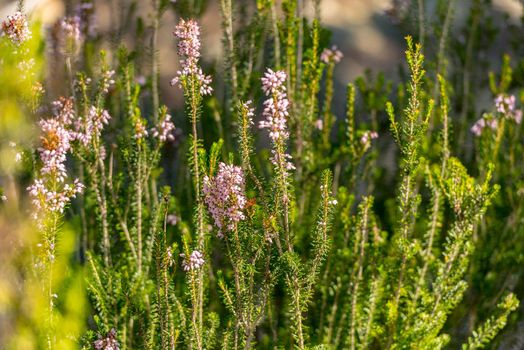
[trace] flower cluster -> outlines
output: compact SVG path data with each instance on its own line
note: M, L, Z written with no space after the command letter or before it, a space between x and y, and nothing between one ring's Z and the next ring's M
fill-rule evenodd
M493 115L489 114L484 114L483 117L476 121L474 125L470 129L472 133L476 136L480 136L484 128L488 127L492 129L492 130L496 130L498 125L498 120L493 117Z
M65 166L66 155L70 148L70 142L74 139L74 135L66 128L67 125L56 118L42 119L39 124L42 131L41 142L41 147L38 148L40 158L43 164L41 171L41 173L51 176L59 182L64 182L66 175L67 177Z
M197 250L194 250L190 255L188 259L187 259L185 254L183 253L180 254L180 257L182 257L182 264L183 270L187 272L201 267L204 265L205 261L203 258L203 254Z
M166 223L172 226L176 226L180 219L176 214L168 214L166 218Z
M516 108L515 104L516 100L515 95L506 96L501 94L496 97L495 102L496 110L508 118L514 120L518 124L520 124L522 120L522 110Z
M18 11L12 15L8 15L6 20L2 24L2 30L3 34L7 36L10 41L14 44L18 46L24 42L31 38L31 32L29 29L27 19L25 15L22 12Z
M286 140L289 136L287 129L286 119L289 115L288 111L289 103L285 91L286 89L284 83L286 79L286 73L282 71L275 72L270 69L269 68L261 80L262 82L262 88L265 94L270 98L264 101L264 106L263 115L266 119L259 122L259 128L265 128L269 129L269 137L275 142L282 139Z
M374 131L367 131L361 136L360 140L361 144L365 146L368 145L371 141L372 140L378 138L378 133Z
M99 137L104 125L107 125L111 117L107 110L101 110L95 107L96 106L91 106L86 117L84 118L77 118L74 124L74 135L76 140L77 140L86 147L91 144L91 141L95 138Z
M171 80L171 85L179 85L180 88L183 88L183 80L189 77L194 78L199 83L201 95L210 95L213 91L210 86L211 82L211 77L204 74L198 64L200 53L201 44L200 39L200 29L198 24L194 19L187 20L181 19L173 34L177 37L178 41L177 48L177 52L181 59L180 64L181 62L182 69L178 71L176 77Z
M99 335L99 339L94 342L94 348L97 350L119 350L119 344L116 337L116 331L113 327L110 331L106 336L105 338L101 338Z
M215 224L219 230L219 237L222 237L222 229L233 230L236 224L245 218L243 211L246 204L246 198L244 192L245 183L244 176L242 169L238 166L230 165L220 162L217 174L211 178L207 176L204 179L203 189L205 202L214 220Z
M67 176L65 163L67 154L71 149L73 141L77 140L85 146L89 145L94 135L99 135L103 125L107 123L110 117L107 111L98 111L95 107L91 108L86 118L76 118L73 98L60 98L52 103L51 108L54 117L43 119L38 123L41 129L41 144L38 150L42 166L34 183L27 188L32 198L32 202L36 209L34 216L38 219L38 213L47 212L62 213L68 202L85 188L76 178L72 184L65 183Z
M159 124L158 126L151 129L152 136L158 138L159 142L164 142L168 140L170 141L174 141L174 136L172 132L174 131L175 127L175 126L171 120L171 116L167 113L165 116Z
M522 110L516 108L516 100L515 96L511 95L499 94L495 99L495 107L497 112L502 115L502 117L512 120L519 124L522 122ZM477 120L470 130L476 136L480 136L483 130L487 127L491 128L492 130L496 130L498 126L498 119L492 114L485 114L478 120Z
M280 160L281 162L282 160L282 164L285 170L295 170L296 168L294 164L292 162L292 157L291 155L287 153L282 153L280 156L277 151L277 150L273 149L271 150L272 156L270 160L274 165L278 165Z
M254 112L254 108L252 106L253 102L251 100L247 100L247 101L242 103L241 105L241 109L244 111L245 111L248 122L250 125L254 125L253 118L255 114Z
M80 17L76 16L72 16L70 17L65 17L60 21L60 25L65 39L71 40L78 43L81 39L80 22Z
M343 57L342 51L338 50L337 46L332 46L331 50L330 48L325 48L321 54L320 58L322 62L326 64L335 63L339 63Z
M85 186L76 179L72 185L66 184L59 190L52 190L46 187L42 179L36 179L33 185L29 186L27 189L32 198L32 203L38 211L47 212L62 213L71 198L75 198L77 194L82 192ZM38 218L36 214L34 218Z
M287 129L287 118L289 114L288 110L289 106L289 101L287 98L285 85L286 73L282 71L273 71L269 68L261 79L262 83L262 88L268 99L264 101L264 106L263 115L266 119L259 122L259 128L262 129L264 128L269 129L269 135L276 148L284 147L285 143L289 137L289 133ZM271 159L272 163L277 166L281 163L288 170L294 169L293 164L289 161L292 157L288 154L281 154L274 148L272 151L273 155Z
M140 118L135 122L134 127L134 138L138 140L139 139L141 139L147 136L148 134L145 123Z
M51 103L53 113L58 120L65 125L71 124L75 117L74 102L72 97L69 98L61 97L59 99Z
M80 17L76 16L70 16L62 19L59 23L59 43L61 48L63 52L68 54L72 54L76 53L81 44L83 40L81 32L81 22Z
M102 72L102 76L99 85L100 83L100 90L105 94L109 93L109 88L113 85L115 84L115 80L113 78L115 71L113 70L105 70Z

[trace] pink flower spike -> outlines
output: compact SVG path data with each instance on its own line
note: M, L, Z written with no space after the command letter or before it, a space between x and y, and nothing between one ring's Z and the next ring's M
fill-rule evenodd
M223 237L223 230L233 230L238 222L245 219L243 211L247 202L244 191L245 185L244 173L240 167L220 162L217 174L213 177L205 176L203 188L205 202L214 220L215 224L219 230L219 237Z
M193 270L198 269L204 265L205 261L202 254L198 250L194 250L187 259L184 253L179 254L181 258L182 256L182 264L183 270L187 272Z
M201 41L200 40L200 29L197 22L193 19L187 20L181 19L179 23L176 27L173 33L178 40L177 48L177 52L180 57L181 69L171 81L172 86L177 85L181 88L183 88L182 83L183 80L189 77L193 77L199 83L200 87L199 91L202 96L211 94L213 90L210 85L212 80L210 76L204 74L198 64L200 56Z

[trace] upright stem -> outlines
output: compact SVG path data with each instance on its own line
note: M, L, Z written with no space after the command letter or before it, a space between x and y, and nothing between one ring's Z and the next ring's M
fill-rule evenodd
M159 0L153 0L153 4L155 12L153 22L153 30L151 46L152 68L152 86L153 118L153 122L155 125L158 123L159 113L159 95L158 84L159 70L158 47L158 34L161 16L162 15ZM157 190L157 186L155 178L152 178L150 183L151 187L153 200L156 206L158 201Z
M56 239L58 227L58 214L54 213L51 213L52 217L52 223L46 243L47 247L47 256L44 258L49 262L48 267L48 293L49 319L47 339L48 345L48 350L54 349L55 342L54 331L53 329L54 325L54 316L53 312L54 308L53 277L53 271L54 263L56 256L55 249L56 251Z
M326 79L326 88L323 117L323 128L322 133L323 145L324 149L328 149L329 145L332 122L331 106L333 95L334 89L333 82L334 64L330 63L327 68Z
M298 277L293 275L293 286L295 289L294 298L295 296L295 312L296 322L298 337L298 349L305 349L304 344L304 339L302 325L302 321L301 298L301 288L298 282Z
M136 186L137 202L136 201L137 207L137 238L138 242L137 243L138 271L141 272L142 270L142 189L142 153L141 140L139 140L139 146L138 157Z
M98 181L98 177L94 172L92 175L94 183L93 186L98 203L100 207L100 212L102 224L102 248L104 259L104 263L107 268L111 265L110 250L110 244L108 224L107 215L107 203L105 193L104 184Z
M193 177L197 207L197 246L199 251L204 252L204 211L203 202L201 196L201 184L198 151L198 136L197 127L199 102L201 98L197 82L197 78L194 75L189 78L189 96L191 113L192 135L193 167ZM202 349L202 342L203 312L203 269L199 269L196 273L196 286L196 299L193 300L193 313L192 318L198 349Z
M359 257L358 260L358 270L354 286L352 291L351 310L350 337L350 349L355 349L355 336L356 318L357 304L359 285L362 279L363 273L363 266L365 251L365 247L368 237L368 217L369 205L366 205L364 209L362 220L363 225L362 229L362 233L360 239L361 240Z
M408 261L408 255L406 251L406 246L410 231L414 223L417 204L416 201L417 190L416 186L416 179L418 164L420 160L419 149L422 136L420 132L425 126L427 122L426 118L421 121L420 83L424 73L422 69L423 56L420 51L422 47L420 44L413 48L411 38L407 38L409 47L407 55L411 71L410 96L408 106L404 112L404 117L402 135L399 135L397 130L398 142L402 142L401 146L402 152L402 179L400 187L400 193L398 197L400 218L399 223L399 229L395 238L398 242L397 246L398 252L401 257L398 276L398 281L395 290L392 309L396 311L388 322L389 324L389 333L386 345L386 350L391 347L396 336L399 312L398 309ZM432 109L432 101L430 101L428 108ZM393 124L393 128L397 129L397 125Z

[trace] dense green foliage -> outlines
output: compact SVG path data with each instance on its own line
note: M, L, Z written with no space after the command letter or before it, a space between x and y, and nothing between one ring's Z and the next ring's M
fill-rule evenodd
M214 74L200 59L197 21L207 2L153 0L148 20L139 16L132 1L116 32L136 29L135 43L104 46L108 38L88 32L96 3L81 0L78 34L62 23L50 38L42 38L38 22L30 20L32 36L19 45L5 35L0 38L0 130L2 157L0 221L17 240L15 257L5 254L7 283L0 283L0 313L12 324L0 327L0 347L8 349L251 349L405 349L480 348L521 344L524 313L518 302L524 295L524 168L521 102L524 69L518 45L486 69L483 59L498 31L490 19L491 1L473 0L469 7L454 1L436 1L435 19L425 19L424 0L410 2L414 11L404 10L405 1L392 1L401 29L415 34L405 36L405 59L397 81L369 71L341 92L335 80L339 51L330 47L330 32L321 25L321 0L313 1L314 15L306 18L302 0L220 0L224 61ZM175 35L182 67L170 87L159 87L159 62L158 33L160 25L176 26ZM176 88L184 98L184 108L169 110L159 91ZM450 27L458 5L470 11L463 29ZM49 158L64 151L64 174ZM179 24L162 21L168 11L180 18ZM333 106L337 94L346 96L346 106ZM60 71L61 85L43 67ZM462 32L466 42L449 35L451 30ZM66 211L54 208L65 197ZM168 129L173 118L177 131ZM509 30L522 31L522 23Z

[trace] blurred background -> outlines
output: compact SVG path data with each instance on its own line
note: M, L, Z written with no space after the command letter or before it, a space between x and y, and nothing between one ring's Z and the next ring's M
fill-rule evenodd
M338 46L345 56L337 67L336 76L342 86L363 74L366 69L385 72L387 78L395 78L399 64L403 56L404 44L404 35L408 32L416 33L417 27L409 13L417 8L410 4L411 0L321 0L321 24L333 32L332 43ZM165 99L164 103L180 100L178 92L168 86L178 67L174 40L171 34L176 23L173 12L168 11L163 18L159 41L161 77L160 86ZM220 13L218 0L208 0L202 17L203 53L204 59L218 67L223 57L221 47ZM51 0L25 0L24 6L28 13L42 21L44 27L49 27L65 15L68 6L72 6L69 1ZM120 0L108 1L95 1L97 30L101 34L111 32L122 19L114 15L116 9L128 6L131 1ZM495 19L518 23L523 13L523 3L518 0L492 0ZM460 28L466 20L472 0L458 0L455 5L456 12L453 19L452 31ZM146 22L151 14L151 1L135 1L136 11ZM0 19L16 10L17 1L0 0ZM428 22L434 20L436 0L428 0L426 4ZM122 41L132 42L135 34L131 31L122 35ZM311 15L313 11L312 1L305 1L305 11Z
M393 80L398 77L398 68L403 56L404 44L404 36L408 33L417 34L416 11L416 0L321 0L321 21L323 26L332 31L332 44L338 46L344 55L341 63L337 65L335 74L339 90L369 69L375 72L384 72L386 77ZM177 90L170 88L169 83L178 68L174 39L172 33L176 20L174 12L168 11L163 17L159 37L160 87L164 102L170 107L179 106L181 97ZM148 24L152 14L151 1L105 0L95 2L95 12L96 30L98 34L113 34L119 23L125 20L118 10L128 8L132 5L134 12ZM212 66L220 68L223 57L220 25L221 20L218 0L206 0L202 20L203 59ZM49 0L25 0L24 7L33 18L41 20L44 28L50 28L55 22L66 14L68 7L74 6L72 1ZM518 0L492 0L493 19L509 25L519 23L523 13L523 2ZM455 11L451 28L452 35L465 44L466 39L462 32L473 1L469 0L455 1ZM17 9L17 1L0 0L0 18L4 18ZM124 33L118 33L111 44L117 46L121 42L133 45L135 34L132 29ZM436 20L436 0L425 1L426 12L425 16L428 24ZM343 105L344 93L335 93L335 106ZM313 13L313 1L305 1L305 10L311 17ZM437 50L437 40L428 42L427 50ZM500 45L496 45L492 53L496 58L500 58ZM498 42L505 43L503 32Z

